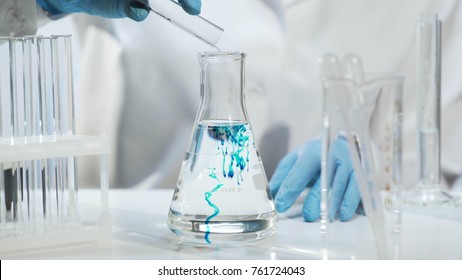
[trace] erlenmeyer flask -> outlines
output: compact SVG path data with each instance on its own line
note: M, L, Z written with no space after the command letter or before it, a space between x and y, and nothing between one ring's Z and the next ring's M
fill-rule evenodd
M244 89L244 66L245 54L234 52L212 52L198 54L201 67L201 101L190 142L185 156L172 200L168 218L168 227L180 237L180 243L218 244L248 242L265 238L274 232L277 222L277 216L269 189L267 180L246 112Z

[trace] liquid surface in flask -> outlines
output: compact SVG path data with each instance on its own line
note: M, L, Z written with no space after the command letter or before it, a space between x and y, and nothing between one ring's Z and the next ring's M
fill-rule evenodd
M218 244L254 241L270 235L276 227L277 217L269 190L267 180L259 154L256 148L249 123L237 121L212 121L200 121L194 131L191 142L184 159L169 213L169 226L171 230L181 237L183 241L207 244Z

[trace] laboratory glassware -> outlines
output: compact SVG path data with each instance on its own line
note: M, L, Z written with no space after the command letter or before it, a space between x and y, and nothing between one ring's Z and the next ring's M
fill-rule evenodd
M262 162L255 142L245 106L244 75L244 63L246 54L237 52L211 52L199 54L201 69L201 100L189 145L181 169L168 216L168 226L180 239L180 243L205 244L223 244L255 241L269 236L275 230L278 220Z
M358 55L354 53L350 53L345 56L342 63L342 72L344 76L355 80L357 82L356 83L360 84L364 82L364 71L361 57Z
M10 254L26 250L34 250L107 240L110 232L110 217L108 210L107 154L108 150L107 140L103 137L77 135L75 131L75 123L71 49L71 36L67 35L52 36L0 37L0 229L0 253ZM95 155L100 157L101 193L102 209L97 222L82 221L79 214L76 157Z
M436 14L422 14L417 27L417 118L418 140L418 156L419 176L417 186L405 196L404 202L406 206L439 207L455 207L459 202L459 197L450 194L443 190L441 183L441 143L440 139L441 135L441 32L442 24Z
M224 30L220 27L198 15L189 15L183 11L178 2L173 0L153 1L149 4L147 4L139 0L132 0L131 5L137 7L144 9L157 15L184 31L195 37L205 43L215 48L222 35Z
M399 258L401 222L401 207L402 169L401 164L402 158L402 96L403 78L399 76L388 76L382 75L372 76L364 75L364 83L358 83L354 77L322 76L324 101L323 136L323 146L321 158L321 190L325 193L321 208L321 221L325 220L320 232L329 235L331 230L340 226L332 227L331 223L339 219L339 206L344 197L349 197L345 192L355 192L354 183L356 182L362 199L361 203L366 214L377 245L377 256L384 259ZM351 176L344 175L354 170Z

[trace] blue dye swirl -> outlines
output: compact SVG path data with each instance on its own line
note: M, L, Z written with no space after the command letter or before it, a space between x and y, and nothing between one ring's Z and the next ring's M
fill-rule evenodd
M220 182L215 173L215 168L208 168L211 169L211 174L209 174L209 178L210 177L217 180L218 184L211 190L213 191L207 192L205 194L205 200L207 201L208 205L214 209L214 213L206 218L205 223L207 225L207 229L204 237L206 242L210 244L211 244L211 242L209 238L210 233L210 229L208 225L210 222L210 220L217 216L220 212L219 208L213 203L212 203L210 199L212 196L214 192L215 192L223 186Z
M243 179L242 172L247 166L247 171L249 171L249 153L250 138L248 130L244 124L239 124L235 125L228 125L210 126L208 129L209 136L217 141L217 148L221 151L222 161L222 174L224 178L232 178L237 174L236 178L238 186ZM220 181L215 172L215 168L209 168L211 171L209 177L217 180L218 184L210 191L205 193L205 199L208 204L214 211L214 213L206 218L205 223L208 226L205 234L205 241L211 245L211 242L209 238L210 232L209 224L212 219L219 215L220 211L219 207L211 201L212 194L220 189L223 185ZM226 170L226 163L228 157L229 163Z
M221 150L223 158L222 162L223 176L233 178L237 172L241 173L246 167L249 171L249 145L250 139L248 130L244 124L240 124L236 125L226 125L209 127L208 132L210 137L217 140L217 147ZM225 165L227 156L229 159L229 164L227 170ZM227 151L229 147L231 147L231 151ZM237 184L240 184L239 179Z

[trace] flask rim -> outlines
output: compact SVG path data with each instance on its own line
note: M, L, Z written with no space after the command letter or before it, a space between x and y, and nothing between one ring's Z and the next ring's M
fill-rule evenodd
M246 53L242 52L232 51L212 51L210 52L202 52L198 54L198 57L200 61L235 61L242 60L246 57Z

